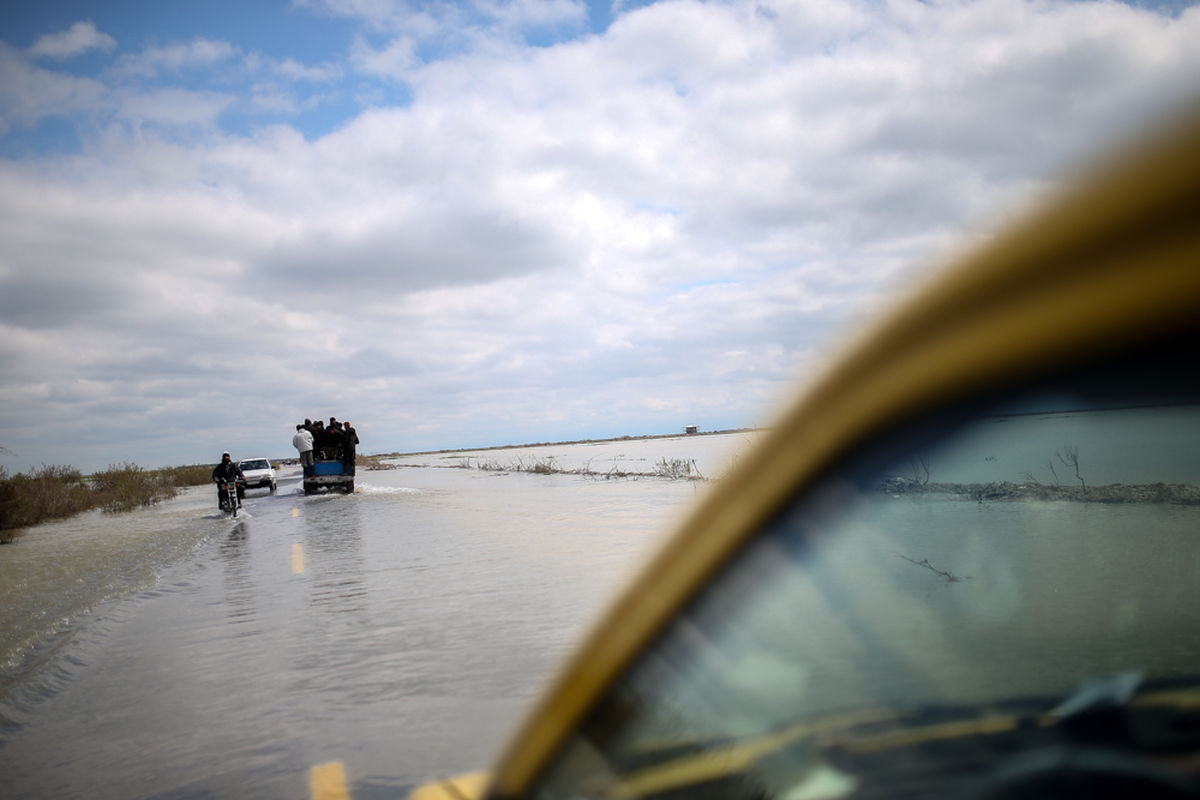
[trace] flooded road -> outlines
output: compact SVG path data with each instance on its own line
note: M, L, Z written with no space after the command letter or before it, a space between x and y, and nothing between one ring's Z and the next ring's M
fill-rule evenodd
M645 477L608 479L610 473L653 473L657 464L685 461L703 476L719 477L754 441L740 434L408 456L386 471L359 471L356 493L304 496L296 470L280 473L278 495L252 490L238 520L220 516L211 487L196 488L158 507L126 515L91 514L34 529L0 551L0 773L4 798L309 798L312 769L340 763L350 798L397 797L430 778L485 768L533 696L607 599L629 578L708 483ZM781 678L763 702L784 714L828 712L860 703L977 703L1021 693L1061 696L1089 676L1144 670L1159 676L1191 674L1200 651L1200 556L1193 544L1200 508L1196 503L1019 501L843 489L821 547L797 560L765 539L753 585L771 586L728 631L730 642L707 663L694 655L673 660L696 674L693 710L700 717L735 653L756 692L767 675ZM1149 451L1187 429L1169 414L1123 411L986 420L929 454L928 469L949 481L1001 480L1025 467L1040 467L1047 442L1078 440ZM1196 485L1195 461L1107 457L1098 444L1086 450L1089 476L1153 487L1158 480ZM710 715L715 737L735 718L723 707ZM519 471L547 462L581 474ZM773 569L792 576L780 583L761 579ZM737 602L713 601L717 619Z
M90 515L38 528L0 550L0 582L6 599L0 622L0 768L7 797L308 797L310 768L332 760L343 763L351 798L392 797L429 778L485 766L524 707L605 599L624 581L703 485L687 481L622 480L441 468L433 458L412 458L410 467L360 473L354 495L303 496L297 472L281 472L278 495L248 491L244 515L235 520L219 517L211 488L195 488L154 509L123 515ZM720 469L704 455L737 448L740 441L704 436L697 468ZM674 456L672 447L650 440L622 448L644 448L643 462Z

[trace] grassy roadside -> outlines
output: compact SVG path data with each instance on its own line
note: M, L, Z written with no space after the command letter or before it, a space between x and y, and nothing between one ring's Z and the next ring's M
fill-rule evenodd
M0 544L13 541L20 529L98 508L110 513L123 512L150 505L175 496L179 487L206 484L211 478L211 466L203 465L180 466L156 470L145 470L134 463L126 462L88 476L68 465L44 466L27 474L19 473L11 476L0 467Z

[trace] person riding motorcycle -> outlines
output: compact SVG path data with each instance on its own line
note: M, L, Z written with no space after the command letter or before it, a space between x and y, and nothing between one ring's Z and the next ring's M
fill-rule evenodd
M245 489L245 477L239 465L233 462L229 452L223 452L221 462L212 470L212 479L217 485L217 491L218 507L221 507L223 496L223 484L231 480L235 481L239 508L244 497Z

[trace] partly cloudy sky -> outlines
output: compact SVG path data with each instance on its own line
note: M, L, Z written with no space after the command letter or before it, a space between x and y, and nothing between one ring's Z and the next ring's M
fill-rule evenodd
M1187 100L1200 84L1200 9L1188 3L1068 2L1064 0L661 0L657 2L340 0L162 2L158 0L5 3L0 20L0 461L10 471L67 463L88 471L129 460L147 467L215 461L224 448L238 455L288 456L295 421L332 414L357 424L365 453L675 432L758 425L887 299L927 273L964 240L985 235L1091 155Z

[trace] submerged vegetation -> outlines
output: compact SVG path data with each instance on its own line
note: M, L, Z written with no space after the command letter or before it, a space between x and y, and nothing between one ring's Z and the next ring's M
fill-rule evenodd
M705 480L694 459L660 459L651 471L634 471L621 468L615 465L606 470L594 470L590 464L580 467L564 467L559 465L553 456L542 458L528 458L520 457L506 463L490 458L453 457L456 463L446 466L453 469L472 469L500 473L520 472L547 475L553 474L574 475L600 480L655 478L698 481Z
M513 444L494 446L467 447L435 450L404 452L394 452L381 454L376 458L395 458L405 456L432 455L441 455L474 452L482 450L500 450L523 449L538 447L596 444L612 442L648 441L662 439L677 439L681 437L694 437L717 436L739 433L754 433L763 429L757 428L736 428L680 434L662 434L628 435L607 438L528 442L521 444Z
M967 497L981 504L985 501L1035 500L1110 503L1169 503L1187 505L1200 505L1200 487L1188 484L1117 484L1089 486L1081 473L1079 448L1068 443L1046 462L1054 483L1043 483L1030 471L1021 472L1022 482L956 483L930 481L931 471L922 455L911 460L909 477L891 477L882 481L878 488L891 495L914 494L945 494ZM1054 464L1054 459L1072 471L1079 487L1063 485Z
M179 487L209 483L212 467L204 465L181 466L155 470L145 470L136 464L126 462L88 476L68 465L41 466L38 470L10 475L0 467L0 544L12 541L18 529L98 508L110 513L117 513L151 505L174 496Z
M357 469L374 470L389 470L395 468L392 464L385 462L381 456L375 455L366 455L358 454L355 459Z
M943 494L960 496L981 503L985 501L1010 501L1029 500L1107 503L1168 503L1184 505L1200 505L1200 487L1187 484L1116 484L1097 486L1080 486L1048 485L1034 482L946 483L919 483L903 478L891 478L882 482L879 489L891 495L913 494Z

